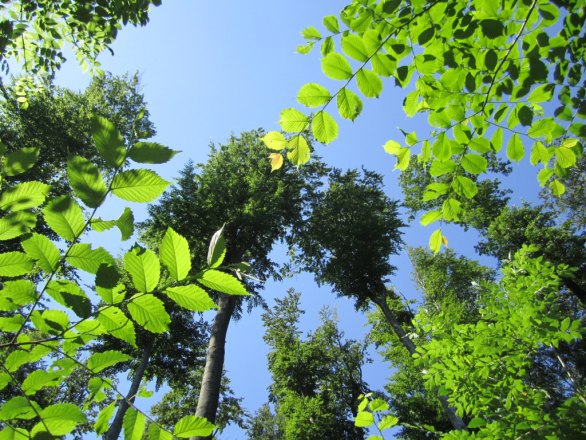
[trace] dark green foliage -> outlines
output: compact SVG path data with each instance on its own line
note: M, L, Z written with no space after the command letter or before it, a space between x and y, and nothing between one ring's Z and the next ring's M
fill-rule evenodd
M398 203L389 199L384 193L382 187L382 176L368 170L343 172L335 169L330 176L328 189L321 192L315 200L311 215L305 223L298 242L301 253L299 258L308 270L314 273L316 281L320 284L331 284L339 295L355 298L356 309L367 307L369 298L385 293L384 284L396 268L387 261L390 255L398 253L401 245L401 234L399 229L405 225L398 217L397 208Z
M257 431L247 433L250 439L262 438L268 432L280 431L284 440L297 440L321 438L330 439L364 439L364 431L354 426L353 420L360 395L365 392L366 384L362 378L362 365L367 361L364 343L345 339L343 333L339 330L335 313L325 308L321 313L321 325L313 332L303 338L299 329L299 320L304 311L299 308L300 294L290 291L284 299L277 299L275 308L262 315L266 331L264 339L272 350L268 356L269 369L274 380L270 388L270 401L274 404L278 423L277 427L269 421L268 426L258 429L268 420L261 421L262 412L253 423Z

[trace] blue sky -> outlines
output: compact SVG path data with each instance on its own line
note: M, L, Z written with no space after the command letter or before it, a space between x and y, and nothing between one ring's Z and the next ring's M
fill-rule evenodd
M140 72L145 96L158 133L156 141L182 151L169 164L155 169L166 179L173 180L188 159L198 162L206 161L209 142L222 143L230 134L261 127L270 130L278 129L279 112L286 107L299 107L295 98L300 87L307 82L318 82L334 90L335 82L327 80L322 74L317 51L309 55L295 54L296 45L303 43L300 31L310 25L320 27L323 16L338 13L344 2L300 0L295 1L261 0L243 2L187 1L165 1L161 7L153 8L150 23L144 28L124 28L113 47L116 56L102 55L103 68L116 74ZM364 113L354 122L340 122L339 140L326 147L318 147L318 152L328 164L343 168L365 167L384 174L387 194L393 198L400 198L393 158L383 151L382 145L391 138L402 139L397 127L414 130L421 121L408 121L401 108L406 91L394 87L393 81L386 81L381 99L365 101ZM266 349L262 340L263 330L259 309L229 327L226 366L236 394L245 398L244 405L252 412L266 401L270 377L266 367ZM338 299L326 288L318 289L308 274L280 283L267 283L265 295L270 305L274 297L282 297L290 286L302 293L302 306L306 311L302 324L307 331L315 328L319 311L324 304L337 307L341 326L348 337L359 338L365 334L365 317L356 313L350 301ZM57 75L57 83L67 87L81 90L89 81L72 58ZM414 295L408 259L403 255L393 261L400 268L393 282L408 298ZM449 227L450 245L460 252L471 256L476 234ZM375 357L375 363L364 369L365 377L373 389L381 389L391 370ZM425 246L432 229L422 227L416 222L405 229L405 241L411 246ZM530 197L537 185L522 165L525 185L517 185L517 199ZM227 429L221 439L241 439L245 435L237 429ZM134 212L144 219L144 208ZM152 402L141 402L141 407L148 408ZM112 205L111 210L121 210L120 206Z

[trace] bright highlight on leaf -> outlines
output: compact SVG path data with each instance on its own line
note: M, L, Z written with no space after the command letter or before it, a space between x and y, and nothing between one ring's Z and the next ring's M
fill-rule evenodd
M294 164L298 166L307 163L310 157L310 151L308 143L302 135L298 135L293 137L289 140L287 148L289 150L287 154L288 159Z
M318 84L314 83L304 84L300 90L297 97L298 102L301 104L311 108L316 107L322 106L328 103L332 98L328 90L324 87Z
M325 144L329 143L336 139L338 135L338 126L336 122L331 115L324 111L318 111L314 116L312 120L312 131L316 140Z
M112 192L119 198L132 202L151 202L161 195L170 182L163 179L153 171L142 169L137 170L132 170L124 171L116 175L112 183Z
M283 167L284 160L283 156L279 153L271 153L269 156L270 161L271 165L271 171L275 171Z
M286 148L287 142L286 138L282 133L275 131L270 131L263 137L261 139L268 148L272 150L280 151Z
M309 125L309 118L305 115L299 111L293 108L288 108L281 112L280 124L283 131L291 133L299 133L305 130Z
M325 75L332 79L337 80L346 80L352 78L352 69L345 57L340 54L332 52L325 56L322 60L322 69Z
M206 437L212 434L216 426L211 423L204 418L195 416L185 416L176 423L173 431L173 435L180 438L188 438L194 436L199 436Z
M191 258L188 244L186 239L171 228L168 228L161 243L159 254L161 261L169 271L172 278L177 281L183 280L188 274L191 269Z

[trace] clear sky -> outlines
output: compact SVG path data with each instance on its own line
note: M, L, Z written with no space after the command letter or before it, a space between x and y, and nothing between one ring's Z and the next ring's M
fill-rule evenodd
M124 28L113 47L116 56L105 55L101 58L104 69L117 74L140 72L151 117L158 131L156 141L183 152L165 166L156 168L166 179L173 180L187 160L206 161L209 142L221 143L231 134L260 127L277 131L280 110L291 106L300 108L295 99L298 89L307 82L319 82L333 89L334 82L326 79L321 71L318 48L310 55L295 54L295 48L302 43L301 30L310 25L320 27L323 16L338 13L345 2L305 0L254 0L246 2L167 0L159 8L153 8L150 23L144 28ZM386 81L381 99L365 101L364 113L353 123L341 121L339 139L327 147L318 147L318 152L330 165L346 168L365 167L384 174L387 194L393 198L400 198L393 158L384 152L382 146L389 139L402 139L397 127L415 130L420 122L407 120L400 107L406 92L394 86L393 81ZM244 404L251 413L265 402L270 378L266 365L266 348L262 340L263 331L259 309L229 326L226 365L236 395L244 398ZM274 297L282 297L290 286L302 292L302 305L306 312L302 324L307 331L316 328L319 309L325 304L337 307L342 328L348 337L359 338L365 334L365 317L356 313L349 301L338 299L326 288L318 289L308 274L278 284L266 283L265 296L271 305ZM89 81L72 58L57 76L59 85L81 90ZM393 282L408 297L414 296L408 259L404 255L394 259L393 263L400 268ZM375 356L375 363L364 369L365 378L374 390L381 389L391 370ZM450 246L471 257L476 235L449 227ZM416 222L405 229L405 241L411 246L425 246L432 229L422 227ZM520 184L519 197L529 197L538 185L530 179L525 188ZM245 436L240 430L231 428L223 432L222 439L239 439ZM151 402L141 402L141 407L148 408ZM144 218L145 210L139 210L137 216Z

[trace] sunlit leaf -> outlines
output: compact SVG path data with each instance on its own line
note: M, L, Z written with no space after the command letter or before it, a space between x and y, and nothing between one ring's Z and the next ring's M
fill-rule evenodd
M273 150L280 151L286 148L287 141L285 137L282 133L275 131L271 131L261 138L261 139L269 149Z
M337 105L340 116L346 119L353 120L360 115L363 105L361 100L355 93L350 90L343 88L338 92L337 99Z
M166 311L163 302L151 294L143 294L141 295L136 295L127 305L129 313L136 322L147 330L153 333L162 333L168 330L168 327L171 320L169 315Z
M43 235L34 233L28 238L22 241L21 244L26 253L35 260L40 268L47 273L51 273L57 269L60 256L60 250L54 245L52 241Z
M71 156L67 162L67 173L69 181L77 197L88 207L93 208L100 206L106 194L107 190L100 172L96 165L95 165L88 160L80 156Z
M124 440L142 440L143 436L146 426L146 416L131 406L126 412L123 419L123 424Z
M318 84L314 83L309 83L302 86L297 96L298 102L310 108L322 106L326 104L330 101L332 97L328 90L324 87Z
M308 143L302 135L297 135L290 139L287 146L288 150L287 156L290 161L297 166L305 164L309 160L310 156L310 151Z
M66 196L61 196L48 203L43 210L43 216L47 224L61 237L68 241L74 241L80 236L84 229L85 225L85 221L80 206L72 199Z
M114 350L108 350L106 351L92 354L88 359L86 363L87 368L93 372L91 373L97 373L107 368L117 364L121 362L125 362L133 358L127 354Z
M249 295L242 283L235 277L227 273L216 270L206 270L197 276L197 281L204 286L216 291L232 295Z
M216 427L216 426L204 418L196 416L185 416L176 423L173 431L173 435L180 438L188 438L194 436L198 436L205 437L210 436Z
M309 125L309 118L305 115L299 111L293 108L287 108L282 111L280 116L280 120L279 122L283 131L293 133L298 133L304 131Z
M128 152L128 157L137 163L156 164L162 164L167 162L175 156L178 152L158 143L152 142L137 142L132 146Z
M170 298L180 306L186 309L194 311L201 312L215 308L215 304L206 291L195 285L188 285L186 286L179 286L167 288L164 292Z
M159 254L161 261L169 271L172 278L177 281L180 281L185 278L191 269L191 260L188 243L186 239L171 228L168 228L163 239L159 250Z
M316 113L313 118L311 127L314 137L320 142L327 144L331 142L338 137L338 126L336 122L330 114L322 110Z
M9 153L2 159L3 163L3 173L7 176L15 176L24 173L33 167L39 157L40 149L38 148L23 148Z
M17 184L4 190L0 196L0 209L7 211L18 211L30 208L36 207L43 203L50 189L50 186L46 184L34 181L30 181Z
M104 118L99 116L95 116L92 121L92 136L97 149L108 165L113 168L118 168L123 164L126 155L126 151L123 139L120 133L111 122Z
M122 199L133 202L151 202L161 195L162 193L170 183L162 178L153 171L142 169L132 170L124 171L116 175L111 186L113 194Z
M207 257L207 263L208 267L213 268L220 266L223 261L226 254L226 241L223 235L224 226L214 233L210 241Z
M322 69L325 75L332 79L337 80L346 80L352 78L352 69L350 65L344 56L340 54L335 52L331 52L325 56L322 60Z
M151 292L157 287L160 276L160 265L159 260L153 251L136 246L124 255L124 266L126 270L131 276L135 288L141 292Z

